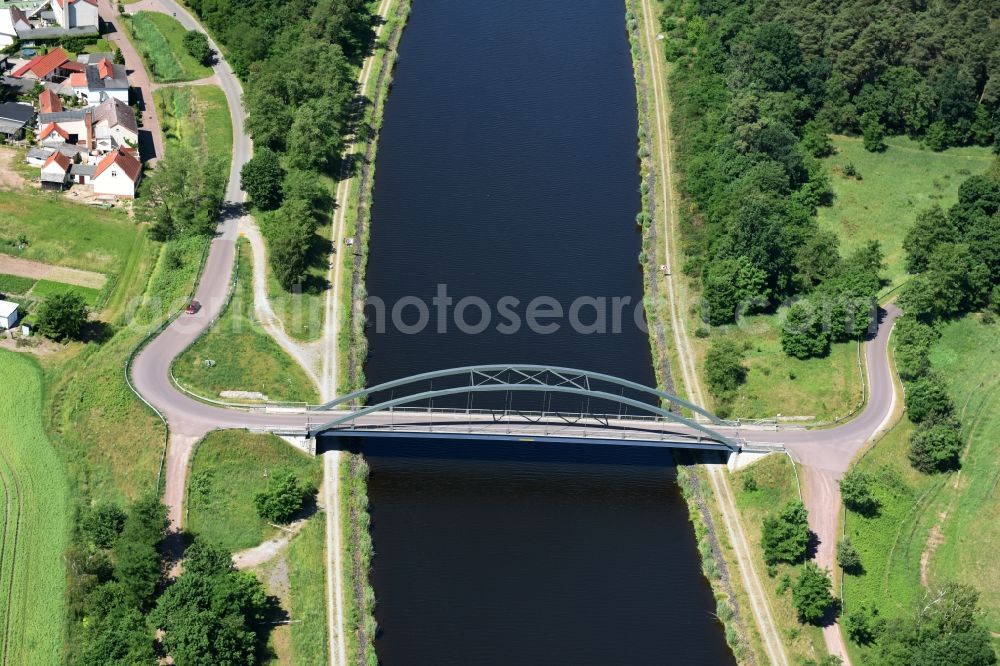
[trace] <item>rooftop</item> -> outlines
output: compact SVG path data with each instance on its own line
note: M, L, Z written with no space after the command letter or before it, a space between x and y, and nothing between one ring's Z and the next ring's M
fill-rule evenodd
M19 306L17 303L4 300L0 300L0 316L6 317L16 312Z

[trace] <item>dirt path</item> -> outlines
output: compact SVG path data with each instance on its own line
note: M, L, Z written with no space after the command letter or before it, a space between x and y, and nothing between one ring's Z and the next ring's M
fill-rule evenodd
M18 156L18 151L8 147L0 147L0 188L7 189L22 189L26 183L25 179L11 167L14 160Z
M62 283L98 289L102 289L107 281L107 276L101 273L52 265L16 257L0 253L0 273L35 279L44 279Z
M683 383L689 399L698 404L708 404L701 388L678 297L679 285L671 267L676 263L672 240L677 228L677 205L672 170L672 137L669 122L669 101L666 94L666 66L661 43L658 39L658 17L650 0L642 0L643 30L646 54L653 97L656 144L655 153L663 183L659 190L661 210L665 216L663 237L666 267L665 275L656 277L666 282L672 330ZM745 535L734 502L724 467L720 465L708 465L708 474L713 493L719 500L718 505L730 541L736 552L740 577L749 599L753 616L760 633L769 662L776 666L787 666L789 661L775 623Z
M327 602L328 627L330 635L329 646L329 663L333 666L347 666L346 649L343 566L342 561L343 545L341 527L340 486L339 488L341 452L336 450L331 450L323 454L324 473L323 490L323 502L326 518L326 554Z
M267 540L256 546L234 553L232 557L234 565L237 569L244 569L256 567L269 561L275 557L307 523L308 519L304 518L293 522L276 538Z
M208 77L191 81L183 81L167 83L152 83L152 89L156 90L164 88L173 88L191 86L210 86L208 85L220 86L220 81L217 75L213 75Z

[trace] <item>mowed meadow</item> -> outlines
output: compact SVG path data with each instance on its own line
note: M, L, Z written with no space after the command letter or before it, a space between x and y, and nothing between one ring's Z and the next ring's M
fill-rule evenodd
M0 394L0 484L2 488L0 512L0 662L7 664L59 664L63 652L66 622L64 553L68 545L70 524L67 475L42 426L43 383L41 369L35 361L26 356L0 349L0 381L5 388Z

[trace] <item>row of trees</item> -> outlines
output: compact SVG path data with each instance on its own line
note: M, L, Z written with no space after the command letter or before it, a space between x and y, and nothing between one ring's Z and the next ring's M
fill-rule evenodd
M955 408L941 379L932 372L929 350L936 339L942 322L984 307L996 308L1000 303L1000 182L988 176L972 176L960 184L957 203L947 211L936 205L921 212L904 239L907 268L914 276L904 287L900 302L907 314L896 323L896 365L906 390L905 403L909 419L918 426L910 440L909 460L914 467L926 473L958 468L962 448L961 427Z
M793 604L799 620L806 623L818 624L838 607L838 602L832 593L832 585L827 572L821 569L813 561L806 561L812 536L808 526L808 514L802 502L796 500L788 503L776 514L767 517L763 520L761 545L764 551L765 560L769 567L781 562L791 564L804 563L796 580L791 584Z

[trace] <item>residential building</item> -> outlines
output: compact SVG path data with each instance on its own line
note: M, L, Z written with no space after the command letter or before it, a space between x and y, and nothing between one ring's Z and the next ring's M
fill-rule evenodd
M115 98L127 105L129 101L129 86L126 69L123 65L114 64L106 57L93 64L76 63L84 67L84 71L71 74L68 82L77 96L86 100L88 105L93 106L99 104L109 98Z
M70 61L66 53L61 47L57 47L48 53L36 56L26 63L12 72L11 76L15 78L26 78L47 81L59 81L75 73L83 73L85 68L82 63Z
M14 141L24 139L24 128L35 118L35 112L33 106L29 104L25 104L9 102L0 103L0 133L9 140Z
M46 88L39 96L39 113L50 113L59 112L64 111L62 101L58 95L50 89Z
M70 158L58 151L54 151L45 162L41 168L40 179L41 185L43 189L56 189L61 190L65 188L68 180L70 169L73 163Z
M78 36L99 35L100 21L96 0L20 0L15 3L8 0L0 0L0 48L11 45L17 40L46 39L65 36Z
M138 158L126 149L117 149L104 157L97 165L92 180L94 195L109 195L122 198L134 198L136 189L141 179L142 171L142 165Z
M134 112L131 107L116 98L110 97L93 109L93 129L92 134L96 150L108 151L127 146L138 147L138 127Z
M4 300L0 300L0 330L4 330L12 328L16 325L19 319L19 304Z

